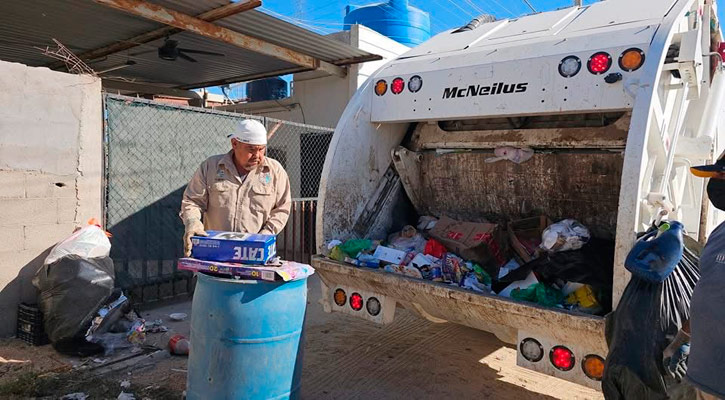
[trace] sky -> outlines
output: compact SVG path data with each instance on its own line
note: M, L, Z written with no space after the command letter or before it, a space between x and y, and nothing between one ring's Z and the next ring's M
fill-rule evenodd
M409 0L409 4L431 14L431 30L433 35L445 30L464 25L473 18L484 13L491 14L500 19L520 16L534 12L523 0ZM348 4L361 5L377 3L381 1L303 0L263 0L260 10L280 18L320 33L331 33L342 29L345 12L345 8ZM538 11L548 11L573 5L573 0L527 0ZM594 1L584 1L585 5Z
M464 25L473 18L484 13L491 14L500 19L516 17L536 12L549 11L574 5L574 0L409 0L409 4L429 13L431 21L431 35L456 27ZM380 3L380 1L310 0L263 0L262 5L258 10L321 34L327 34L339 31L344 28L343 21L345 14L345 9L348 4L361 5ZM719 19L722 20L725 12L725 5L719 9ZM234 91L235 95L243 96L245 91L241 88ZM583 0L584 5L592 4L596 0ZM217 88L211 92L220 93ZM290 81L289 76L284 79Z

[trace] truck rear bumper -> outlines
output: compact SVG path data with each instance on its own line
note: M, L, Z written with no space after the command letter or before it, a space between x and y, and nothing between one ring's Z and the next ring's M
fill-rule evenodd
M327 288L333 290L337 287L355 288L359 290L384 296L425 317L439 322L448 321L493 333L503 341L512 344L517 344L519 331L534 333L548 338L555 342L577 346L603 355L608 352L604 334L606 318L542 307L532 303L525 303L494 295L476 293L456 287L440 283L411 278L382 271L356 267L322 257L314 256L312 263ZM330 296L323 296L323 301L330 301Z

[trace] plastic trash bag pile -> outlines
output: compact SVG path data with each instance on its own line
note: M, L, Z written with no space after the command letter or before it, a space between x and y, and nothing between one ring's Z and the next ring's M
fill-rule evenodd
M588 229L576 220L566 219L553 224L545 216L510 222L507 226L486 222L463 222L450 219L425 216L420 218L416 227L409 225L381 240L362 239L332 240L324 247L325 256L363 268L379 269L409 277L448 284L480 293L496 295L558 308L593 314L603 315L611 309L611 294L614 242L592 238Z
M111 247L107 233L92 219L87 226L79 229L52 249L33 279L33 285L40 291L39 306L44 316L45 331L56 349L61 353L83 356L103 352L107 354L116 349L143 342L143 320L131 310L129 300L118 290L114 290L114 265L109 256Z

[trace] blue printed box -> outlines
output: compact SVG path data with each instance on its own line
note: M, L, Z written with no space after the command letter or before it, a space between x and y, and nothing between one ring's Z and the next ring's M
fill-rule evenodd
M192 257L198 259L203 260L240 263L245 264L254 264L261 265L265 264L276 255L276 236L270 235L215 231L210 230L207 237L197 236L192 237Z

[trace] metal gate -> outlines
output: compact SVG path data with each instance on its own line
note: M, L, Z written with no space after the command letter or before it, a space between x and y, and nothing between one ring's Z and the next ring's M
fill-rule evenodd
M190 292L192 288L191 274L177 270L176 260L183 255L183 224L178 216L182 194L193 173L207 157L229 151L230 147L226 134L233 129L235 122L245 118L261 120L269 128L279 125L268 146L268 156L280 161L289 175L294 203L287 227L278 237L278 252L286 259L307 262L314 251L314 228L317 194L322 167L333 129L255 116L161 103L143 99L107 94L105 100L105 225L113 236L111 255L116 266L117 285L128 291L135 302L142 303L169 298Z

